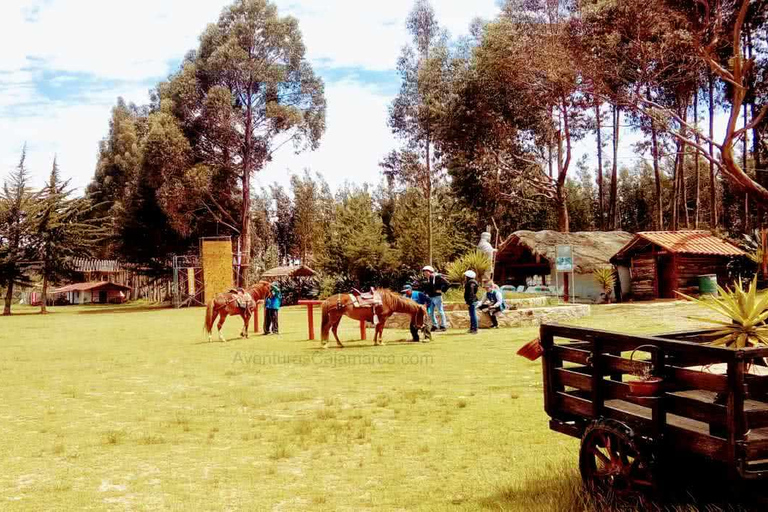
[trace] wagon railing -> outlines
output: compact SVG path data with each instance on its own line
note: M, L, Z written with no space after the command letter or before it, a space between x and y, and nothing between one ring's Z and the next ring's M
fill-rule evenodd
M750 372L768 356L768 349L760 348L731 349L704 344L712 330L687 331L656 336L638 336L570 326L546 324L541 326L540 340L544 350L543 365L545 409L551 418L551 429L579 437L591 421L608 418L619 421L646 436L656 444L680 451L693 453L726 463L734 471L747 478L762 476L768 471L768 376ZM633 396L627 381L638 378L630 376L651 373L663 377L663 391L652 397ZM645 360L630 359L629 353L637 349L648 354Z

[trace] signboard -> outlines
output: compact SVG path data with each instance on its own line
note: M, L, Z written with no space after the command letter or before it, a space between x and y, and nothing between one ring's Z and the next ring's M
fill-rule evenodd
M573 259L573 255L572 246L558 245L556 248L556 270L559 272L573 272L574 268Z

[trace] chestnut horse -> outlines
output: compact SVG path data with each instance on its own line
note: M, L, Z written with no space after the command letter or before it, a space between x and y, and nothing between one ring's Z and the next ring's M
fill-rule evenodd
M425 324L426 308L407 298L401 296L389 290L383 289L377 291L381 296L382 304L376 306L375 312L378 317L378 322L375 327L374 346L383 344L382 334L387 319L394 313L403 313L411 315L411 326L422 331L426 337L430 338L429 326ZM355 320L362 320L373 323L374 310L370 307L356 307L349 294L338 294L330 297L323 302L321 307L322 317L321 337L324 348L326 348L329 340L329 331L332 331L338 346L343 347L337 334L337 330L342 317L345 315Z
M248 331L251 315L259 300L263 300L269 292L272 283L265 281L260 281L246 291L250 294L252 301L247 304L246 308L242 308L237 305L236 294L229 292L219 294L207 304L204 327L204 331L208 334L208 340L210 343L213 325L218 315L219 319L217 327L220 341L226 341L221 332L222 327L228 315L238 315L242 317L244 325L240 335L248 339Z

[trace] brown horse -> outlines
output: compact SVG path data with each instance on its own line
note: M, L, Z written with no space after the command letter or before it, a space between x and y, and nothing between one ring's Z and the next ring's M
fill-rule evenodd
M248 338L248 331L251 315L259 300L263 300L269 292L272 283L265 281L260 281L247 290L250 295L252 300L244 309L238 306L236 298L236 294L229 292L219 294L207 304L204 327L204 331L208 334L208 340L210 343L213 325L218 315L219 319L217 327L220 341L226 341L221 332L222 327L228 315L238 315L242 317L244 325L240 335L242 337Z
M383 344L382 334L387 319L394 313L405 313L411 315L411 327L422 331L426 337L430 338L429 326L425 324L426 308L409 299L396 294L389 290L383 289L377 291L381 294L382 304L377 306L375 312L378 317L378 322L375 327L374 346ZM321 337L324 349L326 348L329 340L329 331L332 331L338 346L343 347L337 334L337 330L342 317L345 315L353 319L373 322L374 310L369 307L355 307L353 300L348 294L338 294L330 297L323 302L321 307L322 317Z

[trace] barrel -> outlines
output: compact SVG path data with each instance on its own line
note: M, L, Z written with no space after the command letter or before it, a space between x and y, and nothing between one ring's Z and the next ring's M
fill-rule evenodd
M717 294L717 274L698 275L699 285L699 290L701 295L708 294L714 295Z

